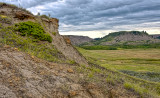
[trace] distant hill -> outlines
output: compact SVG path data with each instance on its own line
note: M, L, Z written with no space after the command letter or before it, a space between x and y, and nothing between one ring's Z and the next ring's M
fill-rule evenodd
M160 39L160 34L154 34L156 35L151 35L152 37L156 39Z
M160 40L158 39L156 39L149 35L147 32L143 31L142 32L138 31L122 31L118 32L110 33L110 34L105 36L105 37L97 39L96 40L91 42L92 43L86 43L83 45L110 45L119 44L132 45L145 44L156 43L160 42Z
M71 41L72 45L77 45L77 46L84 43L93 41L93 39L87 36L82 36L68 35L64 35L64 37L68 37Z

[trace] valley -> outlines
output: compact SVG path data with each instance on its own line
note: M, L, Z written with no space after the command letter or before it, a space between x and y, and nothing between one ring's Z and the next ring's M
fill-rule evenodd
M59 34L59 20L56 18L51 18L50 15L35 15L23 8L10 4L0 3L0 98L70 98L159 98L160 94L160 51L159 36L150 36L144 31L123 31L111 33L102 38L94 39L84 36L63 36Z
M131 49L113 50L86 50L80 49L80 52L90 60L95 63L108 69L114 70L125 73L126 74L137 77L143 79L155 82L160 82L160 58L160 49Z

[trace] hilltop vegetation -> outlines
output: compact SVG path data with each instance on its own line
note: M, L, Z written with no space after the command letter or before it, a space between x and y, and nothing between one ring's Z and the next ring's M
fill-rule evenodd
M59 52L58 51L54 46L49 43L45 41L45 42L38 40L40 38L36 38L32 36L22 36L20 31L20 34L15 33L17 29L18 28L14 28L16 27L14 26L10 27L5 27L0 29L0 44L3 45L8 45L13 47L17 47L20 50L28 53L34 56L36 56L43 59L54 62L65 62L65 57ZM29 24L28 26L30 26Z
M139 36L144 35L148 35L145 31L139 32L141 31L118 31L120 32L116 32L110 33L104 37L101 37L103 38L96 40L102 42L106 41L110 41L114 40L114 38L119 36L128 34L137 35L141 35Z
M159 43L160 41L159 39L154 39L152 36L148 35L148 33L144 31L140 32L141 31L122 31L118 32L114 32L109 34L104 37L95 39L94 41L86 43L81 44L80 46L91 46L98 45L96 46L105 45L118 45L116 46L121 45L121 46L123 45L134 46L143 45L141 46L145 45Z

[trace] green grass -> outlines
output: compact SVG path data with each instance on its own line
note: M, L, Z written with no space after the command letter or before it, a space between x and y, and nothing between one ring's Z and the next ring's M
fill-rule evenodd
M94 66L88 66L90 67L83 66L79 66L81 67L77 67L77 71L80 72L84 73L82 74L87 74L87 77L85 77L86 81L92 82L96 82L103 86L105 90L107 89L106 86L111 85L115 87L122 85L123 85L125 89L130 90L133 92L137 93L138 94L142 97L147 98L149 97L154 98L158 98L159 95L160 97L160 85L159 83L151 82L136 78L130 76L119 72L118 71L114 71L109 69L109 71L106 67L106 69L100 68L98 68ZM118 89L123 89L122 87ZM106 84L107 82L107 85Z
M11 24L11 19L8 17L4 15L0 15L0 20L2 23Z
M138 87L140 86L132 83L125 82L127 83L124 83L124 87L129 90L132 90L140 94L141 96L144 92L147 93L147 90L144 88Z
M89 50L79 49L81 53L89 59L93 59L94 62L101 65L102 66L104 66L110 69L117 70L126 70L140 72L160 72L160 53L160 49L134 49L116 50Z
M23 51L39 58L49 61L53 62L64 63L68 61L69 60L66 60L64 56L59 51L50 43L46 41L38 41L32 36L22 36L19 34L15 33L14 26L12 27L8 27L0 29L0 43L4 45L10 45L11 47L15 47L19 49L21 51Z
M85 43L79 46L82 48L88 50L114 50L129 49L139 49L137 48L141 49L145 49L154 48L160 49L160 43L154 43L148 44L134 45L128 45L126 44L132 41L129 41L127 42L119 44L121 43L113 45L108 45L102 46L104 45L99 45L87 46L87 43ZM146 42L144 41L141 42L146 43L147 41ZM140 41L136 42L139 43L140 43Z
M157 98L157 96L160 96L160 74L159 76L160 70L160 49L135 49L115 50L85 50L81 48L76 48L91 62L97 64L101 66L106 69L105 75L107 75L106 82L107 82L113 85L115 84L122 83L124 86L124 88L134 90L132 91L136 92L142 96L142 97L146 95L149 96L151 95L156 97Z

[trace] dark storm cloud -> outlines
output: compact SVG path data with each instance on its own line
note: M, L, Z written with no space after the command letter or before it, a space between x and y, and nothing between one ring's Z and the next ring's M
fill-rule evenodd
M132 25L133 30L135 28L133 27L137 25L141 26L140 24L149 23L155 24L153 23L159 21L160 21L160 0L21 0L21 4L26 8L35 13L39 13L37 12L40 11L40 13L48 15L49 13L52 16L60 19L60 31L66 32L71 31L84 31L105 30L117 30L117 26L122 27L118 29L120 30L126 27L126 25ZM14 3L16 2L15 0L11 0L13 4ZM4 1L9 2L9 0ZM144 25L142 28L143 29Z
M46 3L55 2L58 0L0 0L0 2L12 3L13 4L19 5L19 3L21 7L26 8L33 7L38 5L42 5Z

